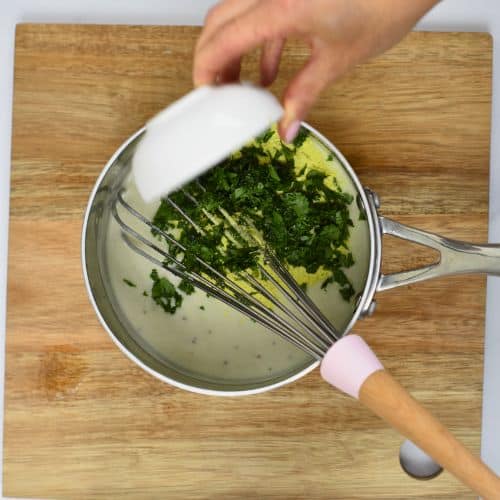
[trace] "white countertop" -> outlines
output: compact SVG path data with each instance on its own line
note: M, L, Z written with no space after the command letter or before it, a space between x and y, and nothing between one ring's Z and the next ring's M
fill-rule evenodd
M4 0L1 7L0 26L0 60L2 64L0 75L0 376L0 414L3 415L3 390L7 249L10 164L12 93L15 24L21 22L95 23L130 24L201 24L208 8L217 2L213 0L45 0ZM483 406L482 457L500 475L500 278L488 278L485 348L485 374ZM500 3L496 0L444 0L419 24L419 28L440 31L483 31L492 33L495 37L500 34ZM492 141L491 146L490 227L489 237L491 242L500 242L500 52L495 42L494 57ZM482 335L484 332L470 332L471 335ZM3 419L0 419L0 432L3 427ZM0 445L0 458L3 449Z

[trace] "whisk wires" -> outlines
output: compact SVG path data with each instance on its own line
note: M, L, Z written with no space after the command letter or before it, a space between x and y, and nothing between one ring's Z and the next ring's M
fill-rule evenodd
M317 359L322 359L328 349L340 336L334 327L300 286L285 266L266 244L248 219L237 220L222 208L218 207L216 214L203 209L205 216L215 225L225 221L225 236L235 246L239 248L246 245L257 248L259 255L256 271L246 270L230 273L221 272L198 255L193 256L197 263L197 271L190 270L183 262L183 256L189 251L177 238L174 231L167 231L159 227L128 203L124 197L124 189L117 193L112 206L112 214L121 228L123 241L135 252L157 266L165 269L177 277L188 281L198 288L272 331ZM203 235L205 231L171 197L164 198L198 234ZM143 226L146 231L137 231L121 214L131 216ZM182 190L186 200L195 205L199 202L193 193ZM218 252L225 252L224 248L217 248ZM198 182L200 190L206 189ZM162 245L162 238L167 244Z

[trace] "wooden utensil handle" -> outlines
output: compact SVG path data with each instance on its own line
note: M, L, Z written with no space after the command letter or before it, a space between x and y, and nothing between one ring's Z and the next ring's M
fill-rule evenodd
M500 499L500 478L478 458L474 455L459 441L427 410L418 403L386 370L378 370L368 377L360 389L359 400L376 414L413 442L440 464L444 468L485 499Z
M321 365L321 373L324 379L339 389L358 399L376 414L413 442L466 485L487 500L500 499L500 478L451 434L431 413L424 408L388 373L363 339L356 335L349 335L336 342L327 353Z

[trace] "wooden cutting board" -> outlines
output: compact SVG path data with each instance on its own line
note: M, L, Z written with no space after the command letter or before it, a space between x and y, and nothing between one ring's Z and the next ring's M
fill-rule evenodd
M200 29L187 27L20 25L16 34L15 83L8 295L4 460L4 495L41 498L306 499L475 498L446 472L429 482L416 482L401 471L397 457L402 438L354 401L328 387L316 372L291 385L256 397L222 399L182 392L149 376L122 355L99 324L86 296L80 265L80 234L85 205L96 177L116 148L158 110L190 89L192 47ZM403 222L450 236L480 242L487 239L492 40L488 34L414 33L389 53L355 70L323 95L308 120L340 147L365 183L380 194L384 214ZM485 278L475 276L441 279L379 294L376 316L358 323L356 330L363 334L395 376L473 450L479 452L485 293ZM393 270L427 261L427 252L387 239L384 268ZM286 50L276 92L306 58L307 49L293 43ZM249 59L244 74L255 77L256 57Z

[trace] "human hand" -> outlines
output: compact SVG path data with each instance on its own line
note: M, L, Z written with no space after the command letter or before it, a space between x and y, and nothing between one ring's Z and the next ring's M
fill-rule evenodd
M303 39L310 47L311 53L308 61L288 84L283 96L285 113L279 125L280 136L290 143L298 131L300 123L322 91L351 68L371 57L378 55L400 41L414 25L438 0L224 0L210 10L195 50L193 77L195 85L225 83L239 80L242 55L257 47L261 47L260 73L262 85L270 85L277 76L283 46L288 38Z

